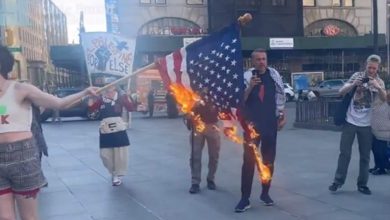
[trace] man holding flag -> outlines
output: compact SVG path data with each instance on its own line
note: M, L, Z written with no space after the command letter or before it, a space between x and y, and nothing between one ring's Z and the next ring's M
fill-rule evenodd
M235 208L235 212L243 212L250 208L249 198L250 198L256 160L255 155L252 148L261 145L261 154L263 158L263 163L268 169L272 177L276 152L276 145L277 131L283 128L286 122L285 112L284 107L285 103L285 99L283 83L280 75L276 70L267 66L267 52L263 49L257 49L252 52L251 58L253 67L244 73L246 88L244 98L244 105L240 112L240 121L244 128L244 160L242 168L241 185L242 198ZM273 205L273 201L269 195L269 191L271 183L271 179L267 180L262 179L262 192L260 198L265 204L269 206ZM254 129L260 136L256 138L251 138L247 126L252 124Z
M236 23L227 27L216 33L195 42L170 54L159 60L158 65L162 79L166 87L172 90L178 102L181 106L191 106L186 113L190 115L199 117L205 126L204 130L199 131L198 129L192 128L194 136L191 142L191 157L190 161L192 178L192 185L189 193L198 193L200 190L199 186L201 173L201 156L204 143L207 139L209 151L209 173L207 179L207 187L212 190L216 188L214 178L217 167L220 144L217 124L218 118L218 112L229 112L233 108L237 108L242 99L244 84L242 70L243 61L241 51L241 44L239 32L239 25ZM187 92L196 94L192 100L188 100L188 97L184 94L185 102L177 96ZM199 99L203 100L206 106L200 104Z

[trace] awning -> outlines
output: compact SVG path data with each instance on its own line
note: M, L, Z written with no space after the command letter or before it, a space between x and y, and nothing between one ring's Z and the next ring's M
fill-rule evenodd
M81 73L85 72L86 69L82 47L78 44L76 45L52 46L50 48L50 57L54 66L60 68L64 68L74 72Z
M348 49L371 48L373 47L373 35L363 35L365 36L345 37L294 37L294 47L291 49L300 50L330 49ZM183 38L190 38L192 37L174 36L139 36L137 39L136 51L141 53L166 52L171 52L180 48L183 47ZM242 49L250 51L260 47L260 48L271 49L269 44L270 38L264 37L244 37L242 40ZM378 37L378 47L386 47L386 38L384 34L380 34Z

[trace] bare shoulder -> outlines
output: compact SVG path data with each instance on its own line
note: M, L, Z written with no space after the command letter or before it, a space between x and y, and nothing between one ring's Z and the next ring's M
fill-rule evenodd
M15 89L19 97L24 99L25 98L29 95L27 94L33 94L40 90L39 89L33 85L32 85L28 83L24 83L16 82L15 85Z
M28 83L24 83L16 82L15 84L15 88L18 92L22 92L27 93L32 91L33 90L39 90L38 88L33 85L32 85Z

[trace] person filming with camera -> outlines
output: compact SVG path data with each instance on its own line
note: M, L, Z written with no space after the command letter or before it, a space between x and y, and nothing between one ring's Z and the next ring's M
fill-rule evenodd
M358 72L352 75L351 77L339 91L340 95L344 96L351 92L352 98L347 110L344 124L343 124L340 143L340 151L337 168L333 183L329 186L329 190L333 192L337 191L345 182L352 151L352 146L356 135L357 136L360 156L360 161L359 176L357 180L357 187L358 191L369 196L371 192L367 185L369 173L369 169L370 153L372 144L371 117L372 109L387 97L384 88L384 81L379 77L378 72L381 61L381 58L377 55L370 55L367 59L366 64L366 68L364 72Z

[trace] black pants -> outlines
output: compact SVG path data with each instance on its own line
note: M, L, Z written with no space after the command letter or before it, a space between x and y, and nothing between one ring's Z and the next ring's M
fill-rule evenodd
M149 117L153 117L154 109L154 104L152 103L151 105L149 102L148 107L149 113Z
M389 169L390 167L389 159L387 155L387 142L385 141L379 140L375 138L375 135L373 138L372 148L373 156L374 154L375 167L381 169Z
M249 199L251 192L255 166L255 156L252 149L248 144L244 144L244 151L242 171L241 182L241 186L242 198ZM277 132L275 128L275 131L264 133L265 134L260 133L260 138L256 139L255 143L258 148L261 141L261 146L260 148L263 159L263 163L270 168L271 174L273 174L275 157L276 155L276 146ZM268 194L271 182L264 184L262 184L262 194ZM246 134L244 134L245 142L250 141Z

